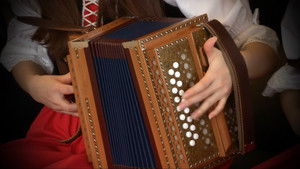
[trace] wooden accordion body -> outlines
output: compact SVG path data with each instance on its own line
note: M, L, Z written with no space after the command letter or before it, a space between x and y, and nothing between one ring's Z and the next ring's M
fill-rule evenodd
M180 102L182 93L200 80L208 68L207 60L199 49L209 37L216 36L207 24L207 16L203 15L190 19L181 20L165 18L150 19L145 18L123 17L77 38L69 42L70 53L68 60L77 105L88 158L93 164L93 168L210 168L238 155L246 152L253 148L253 134L251 130L251 109L248 103L241 103L241 97L247 97L247 92L239 92L246 89L234 84L234 91L229 100L223 113L215 119L209 120L206 114L200 120L192 120L190 115L200 104L196 104L183 110L177 110L177 106ZM218 42L222 52L227 53Z

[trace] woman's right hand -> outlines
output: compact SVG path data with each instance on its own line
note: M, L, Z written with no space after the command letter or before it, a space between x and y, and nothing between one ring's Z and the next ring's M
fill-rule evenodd
M77 115L77 108L76 104L71 102L64 97L67 95L74 94L73 89L73 88L71 84L71 77L70 73L68 73L64 75L32 75L28 82L28 88L27 92L31 95L33 99L40 103L41 103L54 110L55 111L69 114L73 115Z
M215 117L222 112L224 108L228 98L232 90L232 81L229 70L224 59L222 52L214 46L217 40L217 37L211 37L206 41L204 45L204 49L207 55L207 58L209 63L209 67L202 79L192 87L185 91L182 97L184 97L178 107L178 109L182 110L191 105L198 103L202 103L191 115L192 119L197 119L201 118L204 114L208 112L211 107L215 105L214 109L208 113L208 117L211 119Z

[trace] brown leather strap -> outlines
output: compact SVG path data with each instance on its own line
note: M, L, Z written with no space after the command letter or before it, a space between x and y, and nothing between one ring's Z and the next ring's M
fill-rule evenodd
M239 131L240 149L242 153L247 152L254 148L254 132L253 113L251 101L249 80L248 71L244 60L239 50L227 31L224 27L218 20L213 20L204 25L204 26L210 33L218 38L217 43L216 43L219 48L223 53L225 61L230 71L233 83L233 90L235 98L236 109L237 115L237 119Z
M57 140L58 142L65 143L67 144L72 142L82 135L81 125L80 127L79 125L79 127L74 135L73 134L70 138L63 140Z
M18 16L17 19L22 22L25 23L36 26L49 29L63 31L74 32L78 32L85 33L90 31L95 28L93 26L85 27L75 25L67 23L56 21L49 20L35 17L28 17Z

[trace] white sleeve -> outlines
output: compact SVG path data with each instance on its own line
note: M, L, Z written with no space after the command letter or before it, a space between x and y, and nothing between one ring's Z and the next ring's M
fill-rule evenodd
M278 55L279 44L280 44L278 37L275 31L268 27L263 25L255 24L250 24L249 27L242 31L239 35L234 38L234 40L238 47L239 47L242 49L248 44L250 43L257 42L263 43L271 47L276 53Z
M165 0L165 2L178 7L185 16L189 18L201 15L207 13L209 20L216 19L222 23L229 33L234 40L238 47L242 49L245 45L251 42L261 42L266 44L273 48L276 53L277 51L279 41L277 36L275 32L271 29L263 25L259 25L258 18L258 11L253 15L250 8L248 0L199 0Z
M284 91L289 89L300 90L300 75L299 70L298 70L294 67L291 66L287 64L286 64L283 66L274 73L268 81L266 86L262 94L264 96L271 97L277 93L280 93Z
M0 61L7 70L11 71L14 66L21 61L25 61L29 60L34 62L41 66L48 74L52 73L54 68L53 64L47 53L47 49L36 41L31 40L31 36L33 35L37 28L31 25L26 24L21 22L14 18L10 23L8 27L8 37L7 42L1 53Z
M7 40L6 44L1 53L0 61L5 68L10 72L14 66L21 61L25 61L29 60L34 62L41 66L46 72L46 73L50 74L53 72L54 68L53 64L47 53L47 49L36 41L32 41L31 38L36 31L37 27L23 23L14 18L8 25ZM37 1L38 0L9 0L13 11L17 16L28 16L39 17L40 15L39 7Z

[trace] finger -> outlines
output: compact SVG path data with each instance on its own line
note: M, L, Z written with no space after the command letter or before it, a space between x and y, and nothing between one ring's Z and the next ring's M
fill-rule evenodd
M52 102L50 99L47 103L48 103L48 107L49 107L58 112L77 112L77 107L76 103L71 102L66 99L65 96L60 94L61 95L56 95L56 96L52 98Z
M78 112L60 112L58 113L63 113L75 116L79 116Z
M57 111L60 112L68 112L72 113L77 112L77 105L74 103L70 103L66 100L64 98L60 105L60 110Z
M71 84L72 82L72 80L70 72L64 75L60 75L59 77L61 78L59 80L63 83L67 84Z
M207 88L202 92L197 92L196 94L196 92L192 95L188 97L189 98L184 97L178 106L179 109L182 110L187 107L191 105L202 101L206 98L210 96L215 90L213 86L210 86Z
M183 94L183 99L179 105L178 106L179 109L183 109L191 105L202 101L213 94L219 98L216 98L217 101L225 96L229 95L231 89L226 86L228 85L222 82L214 81L205 79L212 79L215 77L213 76L206 76L208 77L204 77L203 81L198 82L196 85L199 85L198 89L197 86L193 87L189 92L188 95ZM204 87L205 88L199 89L201 88L200 84L205 84ZM203 82L206 81L208 82Z
M220 100L217 105L214 109L214 110L209 113L208 118L211 119L215 117L224 110L225 105L227 101L227 98L224 98Z
M185 99L189 99L189 98L199 94L201 92L207 89L208 87L211 83L212 82L210 77L208 76L204 76L197 84L192 87L188 89L188 90L183 93L183 98Z
M211 108L214 104L218 104L219 100L221 100L225 98L225 103L226 101L228 97L229 96L225 96L221 95L222 94L218 92L216 93L215 93L207 98L207 99L203 101L199 108L194 111L191 115L192 118L194 119L198 119L211 109ZM223 103L223 101L220 106L220 107L217 108L216 113L223 107L221 107ZM213 115L215 114L214 112Z
M200 118L206 113L208 112L208 111L211 107L212 105L213 107L214 102L213 102L209 100L205 100L200 106L199 108L194 111L191 115L192 119L196 120Z
M74 93L74 89L72 85L62 84L61 86L60 84L59 91L59 92L65 95L72 94Z
M216 38L215 36L210 38L205 42L203 47L207 55L207 56L212 54L214 47L215 44L217 40L217 36Z
M60 104L54 104L53 107L49 106L47 106L51 108L55 111L61 113L69 114L71 115L78 116L77 105L74 103L65 103L67 104L60 102Z
M69 112L73 113L78 111L77 106L75 103L69 103L65 109L68 113Z

